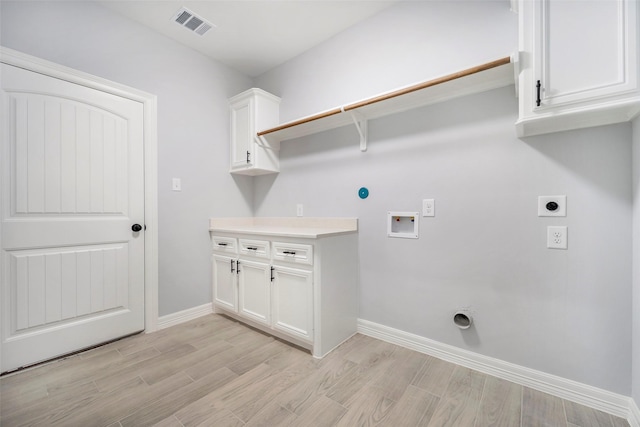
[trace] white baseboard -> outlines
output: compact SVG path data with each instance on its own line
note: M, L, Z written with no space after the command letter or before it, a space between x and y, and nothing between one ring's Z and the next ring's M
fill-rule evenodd
M630 425L630 427L640 427L640 410L638 406L634 400L630 398L630 407L628 421Z
M158 318L157 330L159 330L173 326L213 313L213 306L211 302L203 305L167 315Z
M358 319L358 332L366 335L426 354L484 373L528 387L608 413L615 416L627 419L632 427L640 427L640 414L634 401L629 397L604 390L567 379L486 356L399 330L362 319Z

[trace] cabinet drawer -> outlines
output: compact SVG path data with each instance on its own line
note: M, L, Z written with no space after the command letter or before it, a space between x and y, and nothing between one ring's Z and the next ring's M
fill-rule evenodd
M309 245L287 243L273 242L273 259L277 260L290 262L298 264L313 265L313 246Z
M268 241L255 240L243 239L239 239L239 255L247 255L254 256L259 258L263 258L270 259L270 247Z
M217 252L220 252L236 254L237 252L237 246L236 239L231 237L215 236L215 234L212 238L212 242L213 250Z

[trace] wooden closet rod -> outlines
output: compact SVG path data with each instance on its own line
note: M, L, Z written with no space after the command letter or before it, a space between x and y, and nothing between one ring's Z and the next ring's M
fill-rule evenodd
M344 111L349 111L404 95L461 78L507 64L511 62L510 57L505 57L500 59L451 74L438 78L401 89L351 104L349 104L341 108L336 108L297 120L283 124L279 126L258 132L257 136L261 136L331 116L338 114Z

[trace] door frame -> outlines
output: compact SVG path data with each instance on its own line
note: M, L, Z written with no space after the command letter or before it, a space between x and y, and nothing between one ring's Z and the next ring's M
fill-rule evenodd
M135 101L140 102L143 106L144 181L144 207L145 213L144 222L146 229L144 236L145 241L144 270L145 333L155 332L158 328L158 217L157 182L157 96L143 91L45 60L4 47L0 45L0 62L104 92ZM4 172L0 177L0 186L7 177ZM0 137L9 138L8 129Z

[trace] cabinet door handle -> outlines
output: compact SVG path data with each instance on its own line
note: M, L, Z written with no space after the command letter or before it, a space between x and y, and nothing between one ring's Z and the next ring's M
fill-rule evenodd
M536 102L536 106L540 106L541 104L541 81L539 80L538 79L536 85L537 97Z
M234 262L236 261L232 260L230 261L231 269L231 273L234 273L235 271L234 266Z
M250 163L250 153L247 149L246 155L247 153L246 158L246 162L249 163Z
M240 272L240 261L238 261L240 260L236 261L236 273L239 274Z
M274 277L274 271L275 269L272 265L270 268L271 274L270 278L271 282L273 282L275 278Z

